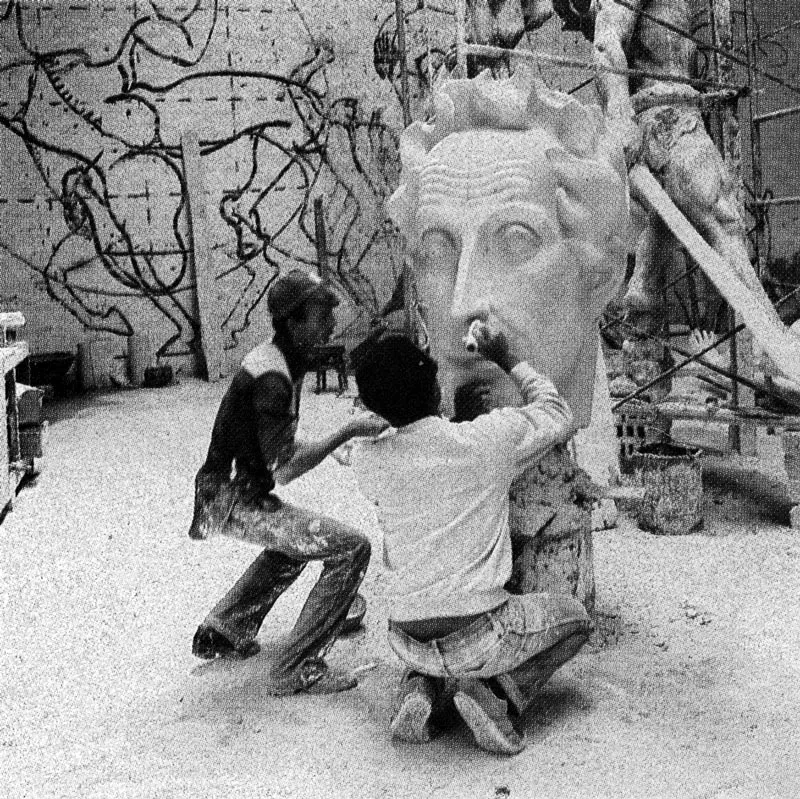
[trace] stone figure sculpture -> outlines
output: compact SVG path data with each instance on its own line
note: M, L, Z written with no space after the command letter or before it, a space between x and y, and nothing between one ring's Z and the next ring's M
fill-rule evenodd
M664 187L666 193L762 306L769 318L775 314L750 263L737 196L737 186L706 129L700 111L700 92L684 82L610 72L608 68L631 70L688 78L692 77L696 45L677 31L690 31L690 5L689 0L552 0L565 30L581 31L593 44L593 58L598 68L596 86L608 125L622 140L629 166L640 159ZM628 320L644 332L658 332L663 320L662 275L672 262L677 243L660 218L653 214L648 217L636 249L636 266L624 299ZM647 356L647 346L643 344L641 355ZM640 372L641 381L650 376Z
M433 357L438 361L444 413L452 413L454 396L462 386L484 383L491 407L520 403L516 390L501 370L467 350L463 341L472 320L497 318L526 342L527 360L552 379L569 403L580 427L589 424L598 344L597 317L619 287L624 274L629 219L625 163L619 141L607 131L600 110L551 90L519 68L512 78L494 82L486 72L474 79L445 81L434 96L435 118L432 123L413 122L401 136L402 179L388 207L405 237ZM590 489L564 447L557 449L521 477L512 494L512 536L517 541L516 578L522 590L569 590L592 608L594 589L591 565Z

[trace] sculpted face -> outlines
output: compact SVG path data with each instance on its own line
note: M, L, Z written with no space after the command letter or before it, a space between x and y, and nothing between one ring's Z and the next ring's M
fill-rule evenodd
M588 291L580 259L575 257L557 221L555 195L557 186L554 173L545 156L546 137L515 132L467 132L450 136L433 149L429 164L421 173L420 203L410 252L418 285L419 296L431 335L431 354L438 360L445 403L459 385L482 376L491 380L495 390L495 404L512 404L516 399L512 383L498 368L467 352L462 340L473 319L495 316L525 339L532 361L563 386L567 384L587 331L585 322Z
M569 402L580 426L589 424L597 346L597 317L624 274L627 203L625 183L607 157L597 157L596 140L584 141L595 157L580 156L566 150L558 131L539 127L526 130L481 129L457 131L444 136L429 149L417 172L412 200L401 220L417 282L418 297L429 334L431 353L438 361L445 416L452 413L453 394L459 386L481 379L490 382L493 406L518 404L521 398L511 380L496 366L466 351L463 339L472 320L497 318L520 341L526 358L539 370L551 377Z

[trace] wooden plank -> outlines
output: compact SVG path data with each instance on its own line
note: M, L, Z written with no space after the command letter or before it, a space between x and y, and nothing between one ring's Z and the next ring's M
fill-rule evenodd
M200 322L201 345L206 365L207 379L212 382L226 376L222 329L222 303L218 293L214 266L208 234L208 222L206 213L205 190L198 134L192 130L186 130L181 139L185 177L187 189L190 229L192 242L194 273Z
M668 420L694 420L708 422L714 422L729 425L746 421L752 425L794 430L800 429L800 416L774 414L757 408L750 411L741 408L737 410L677 401L662 401L652 406L658 415Z

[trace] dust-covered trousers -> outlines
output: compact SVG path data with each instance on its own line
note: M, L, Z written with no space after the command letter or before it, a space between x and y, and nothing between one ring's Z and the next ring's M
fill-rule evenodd
M203 624L222 634L238 649L244 649L255 638L266 615L278 598L296 579L310 561L323 561L323 570L307 599L280 658L279 667L289 673L308 661L323 657L332 645L363 579L370 557L370 542L362 533L336 520L285 503L255 481L200 472L196 481L195 508L190 536L198 539L220 534L263 546L264 550L206 617Z
M390 645L398 656L411 670L436 678L495 678L518 713L522 713L530 705L536 694L557 669L576 654L592 632L592 623L581 602L565 594L530 593L512 596L498 608L482 614L464 627L444 637L424 642L412 637L390 621L388 638Z

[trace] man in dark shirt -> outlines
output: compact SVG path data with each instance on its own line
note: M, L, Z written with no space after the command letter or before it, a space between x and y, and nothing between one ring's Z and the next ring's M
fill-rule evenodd
M345 619L366 570L370 555L370 543L364 535L341 522L292 506L272 494L276 481L285 484L320 463L327 455L353 437L375 435L387 425L369 413L355 418L329 437L318 442L296 441L300 394L309 356L315 347L326 342L335 328L333 308L339 303L335 293L315 277L297 268L276 281L267 297L275 333L272 343L262 343L245 357L221 403L212 432L207 458L196 477L195 508L189 535L196 540L220 533L267 547L212 610L195 633L192 653L207 660L217 657L247 658L260 650L255 638L269 609L311 560L323 560L323 571L305 603L288 642L275 667L271 682L272 693L329 693L355 687L356 678L329 668L324 659Z

